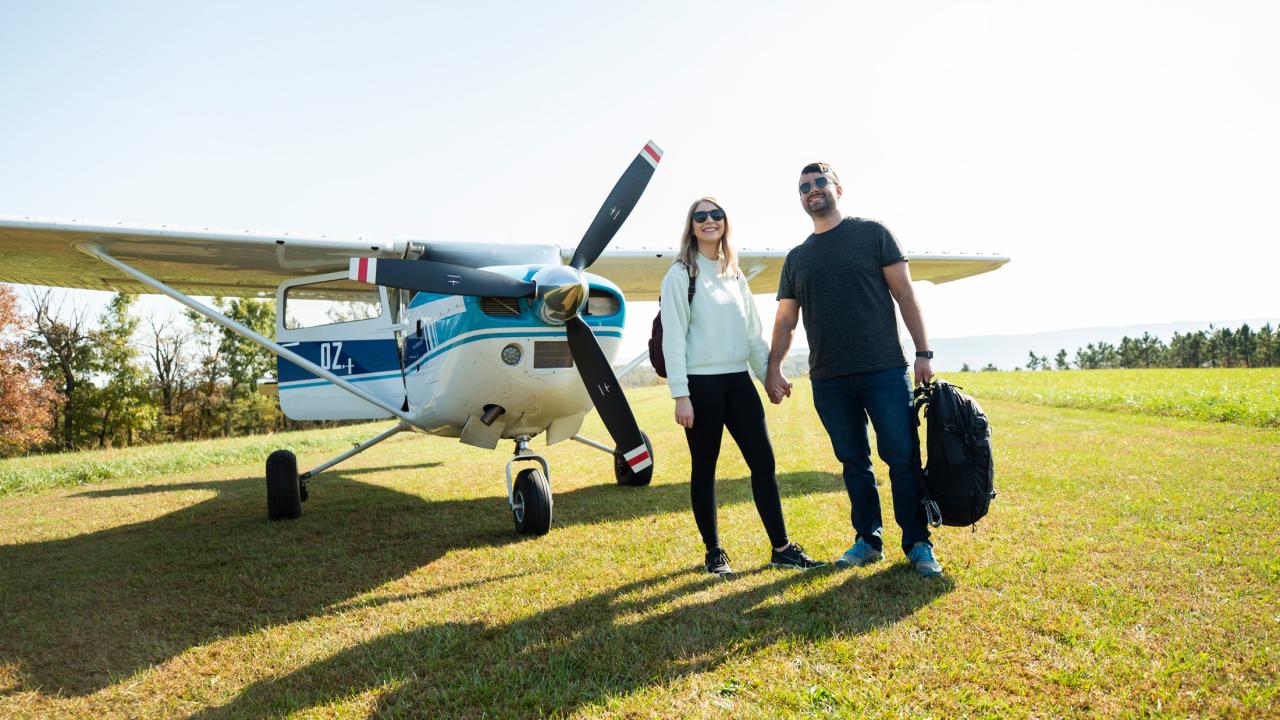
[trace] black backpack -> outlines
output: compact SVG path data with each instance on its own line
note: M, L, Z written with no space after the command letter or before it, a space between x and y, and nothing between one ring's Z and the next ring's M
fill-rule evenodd
M659 310L652 322L651 335L648 343L650 363L659 377L666 378L667 374L664 354L662 349L663 329L661 322L661 311ZM691 305L696 289L695 276L690 274L688 290L688 301ZM661 296L658 301L661 303Z
M990 427L986 415L974 399L960 392L960 388L939 379L915 389L916 429L921 423L921 409L927 425L926 434L927 463L922 470L926 513L930 525L971 526L987 514L991 500L996 497ZM920 444L917 430L915 447L916 463L920 464Z

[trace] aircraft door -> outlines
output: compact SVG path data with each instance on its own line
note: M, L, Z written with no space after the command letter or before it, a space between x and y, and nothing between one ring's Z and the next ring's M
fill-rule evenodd
M399 297L390 297L386 288L350 281L345 271L287 281L277 289L276 335L280 344L394 406L403 408L406 397L403 373ZM277 358L278 385L281 408L287 417L298 420L376 419L392 417L389 413L282 358Z

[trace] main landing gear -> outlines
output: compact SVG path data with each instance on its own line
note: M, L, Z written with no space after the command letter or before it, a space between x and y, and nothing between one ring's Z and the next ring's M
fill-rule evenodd
M302 502L306 500L308 495L306 481L300 480L297 470L296 456L290 450L275 450L266 460L267 506L269 519L274 520L299 518L302 513Z
M541 536L549 531L554 513L548 461L529 449L530 435L522 435L515 438L515 455L506 465L506 480L509 505L517 533L529 536ZM306 472L299 474L295 454L285 449L274 451L266 461L267 513L270 520L296 519L302 515L302 503L308 499L310 478L348 458L396 434L410 429L409 423L401 422L397 426ZM615 481L622 486L644 486L650 483L653 470L652 458L653 448L648 436L642 433L643 451L638 448L627 453L579 436L572 439L610 454L614 459Z

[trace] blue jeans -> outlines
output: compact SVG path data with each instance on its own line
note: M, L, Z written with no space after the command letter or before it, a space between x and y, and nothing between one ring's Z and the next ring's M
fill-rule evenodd
M814 406L831 440L835 454L843 464L843 477L851 505L851 522L857 536L878 550L882 550L882 519L878 492L873 471L867 425L869 419L876 432L878 455L889 467L895 520L902 530L902 548L906 552L917 542L928 542L929 532L923 505L923 490L919 467L914 458L914 439L915 427L910 378L902 367L812 381Z

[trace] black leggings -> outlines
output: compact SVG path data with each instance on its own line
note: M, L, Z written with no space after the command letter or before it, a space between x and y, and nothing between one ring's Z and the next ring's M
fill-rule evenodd
M753 499L773 547L782 547L788 543L775 473L775 460L765 421L764 408L747 371L737 373L713 375L692 375L688 376L690 397L694 413L693 427L685 431L691 454L691 501L696 523L707 549L719 546L716 514L715 473L724 428L728 429L740 449L751 473Z

